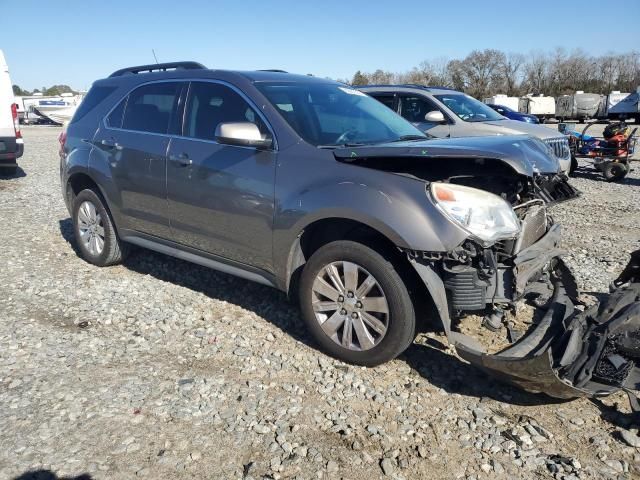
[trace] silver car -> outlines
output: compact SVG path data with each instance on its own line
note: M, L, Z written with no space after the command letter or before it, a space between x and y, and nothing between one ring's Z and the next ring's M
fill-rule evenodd
M427 87L411 85L377 85L357 87L362 91L377 99L398 113L428 135L441 138L498 135L526 134L540 139L550 148L557 159L561 170L568 173L571 165L571 155L567 138L553 130L543 126L511 120L501 115L486 105L470 96L461 92L441 87Z

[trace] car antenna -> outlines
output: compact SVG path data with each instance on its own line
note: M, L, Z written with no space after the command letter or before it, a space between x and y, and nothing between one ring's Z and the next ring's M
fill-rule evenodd
M156 64L159 64L157 57L155 53L155 51L156 50L152 49L152 53L154 57Z

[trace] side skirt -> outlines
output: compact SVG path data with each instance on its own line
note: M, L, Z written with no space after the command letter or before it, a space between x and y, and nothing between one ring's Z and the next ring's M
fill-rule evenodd
M221 257L184 246L176 243L163 240L136 232L126 231L121 233L121 239L126 242L161 253L241 278L272 287L277 288L275 276L268 272Z

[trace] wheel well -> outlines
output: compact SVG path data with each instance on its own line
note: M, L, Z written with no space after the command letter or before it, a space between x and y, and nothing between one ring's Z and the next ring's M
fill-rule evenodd
M66 192L69 201L69 205L73 205L73 202L75 198L82 190L87 189L91 189L100 195L100 191L96 183L88 175L81 173L76 173L70 177L67 183Z
M290 297L297 297L299 279L306 261L321 247L333 241L342 240L350 240L363 244L381 254L386 260L390 261L407 286L416 310L416 315L420 328L425 326L419 324L428 317L432 318L432 313L435 309L435 305L428 290L404 253L387 237L374 228L354 220L338 218L331 218L317 221L307 226L302 233L291 257L292 258L287 291Z

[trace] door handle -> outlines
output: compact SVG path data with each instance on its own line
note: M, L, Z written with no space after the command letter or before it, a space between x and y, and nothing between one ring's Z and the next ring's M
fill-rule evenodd
M110 138L108 139L104 139L100 142L102 146L103 146L110 149L122 150L122 146L116 142L114 138Z
M176 155L172 155L170 156L170 160L175 162L182 166L189 166L193 164L192 159L189 158L188 154L184 153L183 153Z

